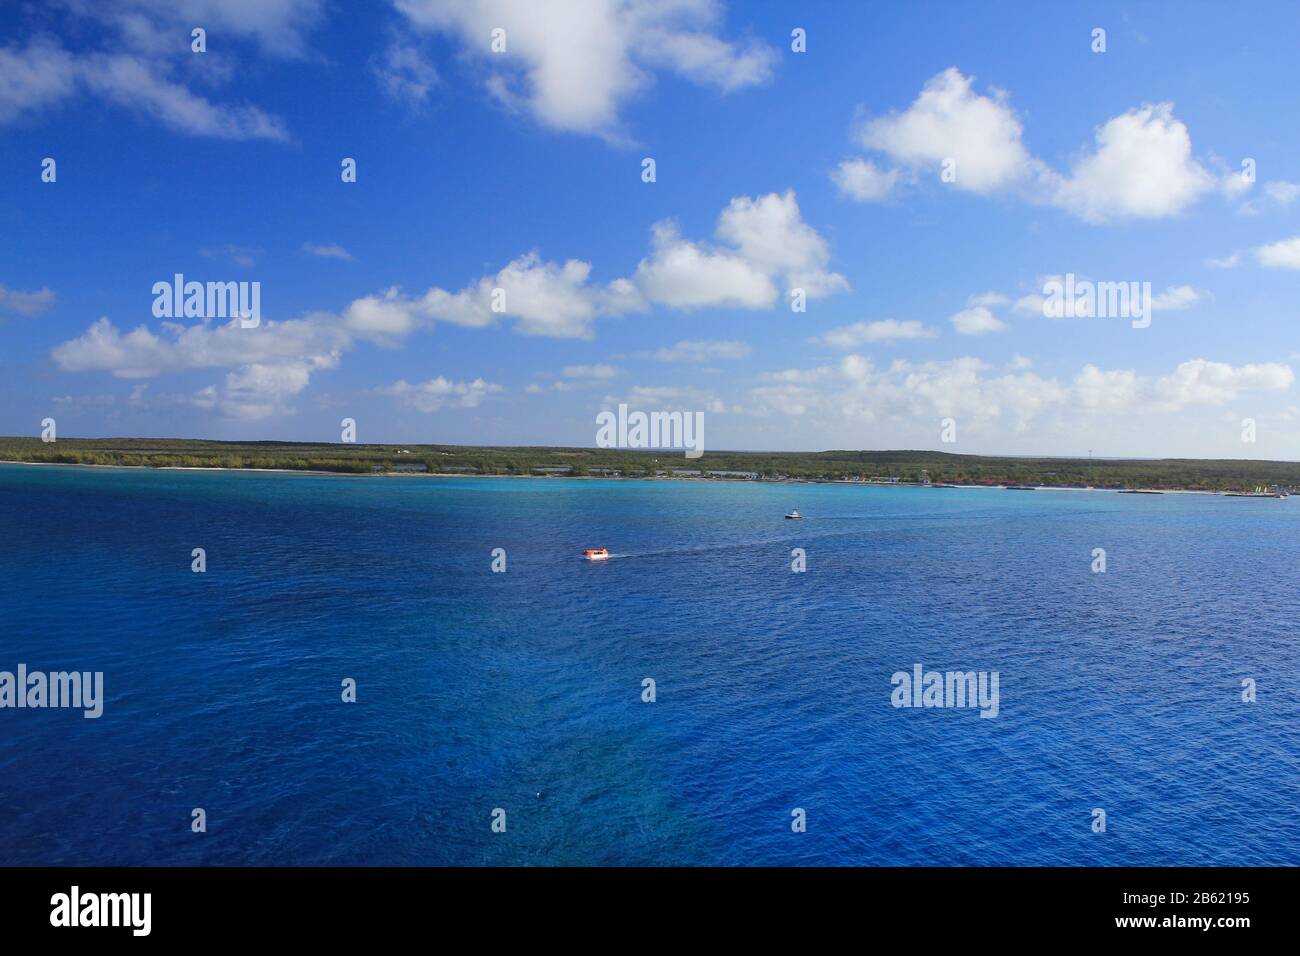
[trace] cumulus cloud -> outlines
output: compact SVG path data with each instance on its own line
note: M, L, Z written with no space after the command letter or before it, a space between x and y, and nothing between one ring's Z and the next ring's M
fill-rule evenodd
M562 263L544 261L535 250L518 258L493 275L483 276L455 292L434 286L419 297L405 297L396 289L353 302L346 315L348 326L361 335L391 336L409 331L422 322L436 320L468 327L489 327L499 318L512 319L520 334L566 338L592 338L595 319L647 311L653 304L681 310L722 307L761 309L773 307L782 291L800 288L812 299L849 288L843 276L828 270L829 246L816 230L803 221L794 192L735 197L719 216L715 243L687 240L670 220L652 226L650 254L640 262L632 278L617 278L602 286L591 281L592 263L572 258Z
M1186 310L1212 298L1209 292L1185 285L1169 286L1152 296L1150 305L1152 313ZM1074 313L1060 314L1044 307L1049 300L1040 290L1019 296L1012 305L1012 311L1023 315L1059 319L1076 317ZM1053 282L1063 289L1066 285L1066 276L1058 275L1040 277L1038 284L1040 289ZM1076 276L1074 282L1080 289L1085 283L1100 284L1091 278ZM1087 314L1080 314L1078 318L1086 318Z
M973 81L954 66L929 79L910 107L861 122L856 136L861 147L891 159L895 168L883 170L867 159L846 159L831 175L847 196L868 201L891 193L903 169L912 177L936 176L947 165L952 171L951 187L981 195L1010 194L1034 203L1056 206L1088 222L1167 217L1179 213L1217 185L1214 176L1193 156L1188 127L1174 117L1172 103L1145 104L1111 119L1096 129L1092 148L1084 150L1067 172L1059 172L1031 154L1024 142L1024 128L1005 91L976 92ZM1238 183L1240 175L1223 181Z
M867 344L886 343L903 340L929 338L936 336L937 332L914 320L902 321L888 319L871 322L858 322L832 329L810 340L815 343L827 345L835 349L850 350Z
M1289 239L1277 241L1258 247L1254 250L1257 259L1260 265L1267 268L1300 269L1300 235Z
M1179 212L1215 186L1212 175L1192 157L1191 139L1186 126L1174 118L1172 102L1140 107L1108 121L1096 131L1096 151L1084 156L1057 189L1054 201L1087 221L1098 222L1126 218L1163 218Z
M956 187L983 194L1026 176L1035 162L1022 143L1022 126L1001 90L990 96L981 96L973 91L971 79L952 66L927 82L909 109L867 121L858 132L862 146L885 154L898 163L915 168L937 167L948 159L956 160Z
M470 381L453 381L441 376L420 383L409 383L403 379L392 384L375 389L378 393L395 397L401 404L425 413L430 413L446 408L477 408L488 395L503 391L502 386L488 382L481 378Z
M1154 392L1160 405L1167 410L1175 411L1187 405L1221 405L1237 398L1244 392L1267 392L1288 390L1294 381L1294 374L1290 367L1279 363L1259 363L1235 367L1227 363L1195 359L1180 364L1171 375L1160 378L1154 385Z
M762 384L750 390L745 407L755 415L814 416L824 421L929 423L949 415L970 426L1006 424L1021 432L1041 416L1049 413L1064 421L1086 415L1094 421L1145 413L1164 414L1196 407L1217 408L1252 394L1273 394L1291 389L1295 376L1287 365L1267 363L1238 366L1198 358L1182 363L1167 375L1151 376L1124 369L1105 370L1089 363L1073 379L1064 382L1028 371L1028 362L1014 362L1010 372L992 375L986 362L970 357L931 362L896 361L879 368L869 358L853 353L835 364L769 373Z
M828 271L829 249L824 239L803 220L793 190L782 194L771 193L755 199L747 196L735 197L720 216L714 235L725 244L717 246L685 240L671 222L660 222L653 228L653 254L639 264L634 280L649 300L676 308L728 306L752 309L768 308L777 300L779 284L788 292L798 287L811 299L849 288L844 276Z
M711 250L704 246L682 238L673 222L660 222L653 228L653 254L638 266L635 279L638 286L655 302L679 309L729 306L748 309L770 308L780 293L772 279L755 266L733 252Z
M738 409L729 406L712 391L691 386L672 385L666 386L636 385L623 395L607 395L602 398L602 404L608 408L624 402L631 407L645 410L694 412L701 411L713 414L721 414Z
M265 323L258 329L163 322L157 332L143 325L125 333L103 317L78 337L57 346L51 356L64 371L103 371L122 378L143 378L190 369L223 367L231 370L224 387L198 399L208 407L247 408L245 417L261 417L287 408L284 399L301 391L314 371L336 367L342 354L360 340L395 349L420 328L443 322L476 329L491 326L500 318L511 321L517 334L590 339L595 319L648 310L652 304L685 309L728 304L748 308L769 308L778 297L778 282L790 288L799 282L813 298L848 286L843 277L826 269L830 252L824 240L802 220L793 192L734 199L718 218L718 245L689 242L663 223L654 228L652 256L642 261L633 278L618 278L602 285L591 280L592 264L575 258L557 264L532 251L454 292L436 286L414 297L395 287L351 301L338 315L317 313L295 320ZM664 360L698 361L749 354L744 344L685 340ZM305 244L312 254L340 257L345 249ZM571 366L594 373L604 366Z
M1151 308L1156 311L1176 311L1190 308L1208 298L1208 293L1188 285L1183 285L1168 288L1163 292L1152 297Z
M882 169L867 159L855 158L842 161L831 175L833 181L846 196L861 202L877 202L886 200L892 195L901 175L898 169Z
M383 294L363 297L352 301L343 312L343 325L353 335L391 348L415 330L421 324L421 316L415 303L402 297L395 286Z
M621 315L646 309L645 303L638 290L627 279L617 279L603 286L590 283L591 263L575 259L560 263L546 262L535 252L530 252L511 262L493 276L486 276L454 293L434 286L422 298L404 305L414 314L467 327L491 326L498 316L515 320L515 331L522 334L566 338L592 338L592 324L597 317Z
M996 317L988 307L979 305L959 311L950 317L950 321L957 332L963 335L980 335L1002 331L1008 328L1007 324Z
M171 322L161 323L161 336L142 325L124 334L106 317L101 317L80 336L54 348L52 358L64 371L107 371L121 378L145 378L172 371L262 363L306 360L320 367L332 367L348 342L346 334L327 322L315 318L264 322L255 329L242 328L236 318L225 325L199 324L185 326Z
M816 415L872 423L959 415L966 422L997 420L1005 414L1021 427L1046 405L1062 401L1063 387L1029 372L991 377L986 375L987 366L982 360L966 357L945 361L916 363L900 360L880 369L868 358L853 353L834 365L805 369L792 369L767 376L768 381L750 391L748 407L760 414Z
M767 81L778 59L775 50L760 41L738 42L724 39L718 34L724 12L717 0L676 0L667 4L628 0L550 0L546 3L516 0L396 0L394 4L416 30L451 35L487 74L486 89L509 107L526 110L545 126L564 131L610 135L618 133L620 105L652 84L655 70L667 70L698 84L727 93ZM493 55L490 45L493 29L505 30L506 52Z
M734 246L742 257L769 275L784 277L787 288L803 288L811 296L821 296L848 288L845 277L825 270L829 259L829 247L823 238L803 220L793 190L788 190L783 194L770 193L755 199L747 196L735 197L720 216L716 232L718 238Z
M236 319L225 325L161 323L161 335L142 325L124 334L106 316L99 319L81 335L55 347L50 355L60 369L69 372L107 372L122 379L139 379L196 369L229 368L224 391L212 391L212 404L231 418L259 418L288 410L283 401L305 389L313 372L335 368L350 342L349 336L325 317L312 317L279 322L265 321L257 329L242 328Z

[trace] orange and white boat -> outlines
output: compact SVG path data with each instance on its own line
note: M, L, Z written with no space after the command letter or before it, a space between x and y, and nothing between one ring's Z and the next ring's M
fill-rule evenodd
M583 555L584 559L590 561L599 561L609 559L610 555L608 549L602 548L592 549L584 550Z

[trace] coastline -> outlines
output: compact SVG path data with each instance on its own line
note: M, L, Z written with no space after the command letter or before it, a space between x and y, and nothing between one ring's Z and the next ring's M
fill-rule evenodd
M739 484L815 484L863 487L906 488L921 490L999 491L1008 490L1008 484L980 484L897 482L838 480L797 478L767 479L744 479L681 475L641 476L541 475L482 474L459 472L345 472L311 469L259 468L255 467L97 464L92 463L28 461L13 459L0 459L0 465L163 471L231 472L306 475L347 478L423 478L569 480L598 481L628 481L703 482ZM1174 488L1153 490L1153 489L1033 485L1024 490L1066 492L1128 493L1226 496L1222 491Z

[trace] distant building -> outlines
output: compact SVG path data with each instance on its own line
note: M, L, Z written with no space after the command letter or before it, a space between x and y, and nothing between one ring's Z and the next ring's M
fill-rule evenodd
M719 470L711 470L706 473L712 477L732 479L755 480L759 477L757 472Z

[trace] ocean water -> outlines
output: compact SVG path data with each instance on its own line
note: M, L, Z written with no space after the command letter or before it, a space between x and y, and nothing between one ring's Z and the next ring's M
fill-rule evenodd
M510 864L1110 865L1114 864L1300 864L1300 501L1068 492L579 480L388 478L0 465L0 669L104 671L104 716L90 721L74 710L0 709L0 864ZM890 676L918 664L932 669L999 672L999 716L982 720L977 709L895 709ZM617 556L603 565L581 562L580 550L602 545ZM207 549L207 573L190 572L194 547ZM492 548L506 549L508 571L491 573ZM207 810L207 833L190 832L194 807ZM357 681L357 703L341 702L343 679ZM807 572L791 573L794 547L806 550ZM1096 547L1106 549L1107 573L1090 571ZM641 702L643 678L656 680L657 701ZM1258 700L1242 702L1242 679L1257 681ZM1092 832L1093 808L1106 810L1106 833ZM793 809L806 811L807 832L791 831ZM506 810L506 832L491 831L493 809Z

